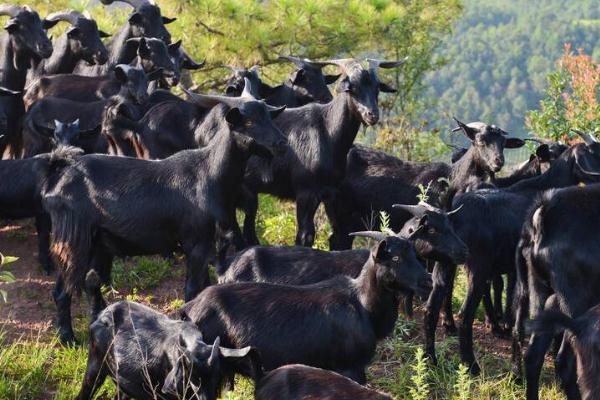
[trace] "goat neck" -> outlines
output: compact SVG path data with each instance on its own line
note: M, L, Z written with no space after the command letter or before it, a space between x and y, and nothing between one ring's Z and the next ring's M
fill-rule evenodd
M550 189L571 186L578 184L578 180L573 176L572 172L573 166L569 164L575 162L572 160L567 160L562 157L555 161L552 166L544 173L538 176L523 180L507 188L508 191L515 192L538 192Z
M381 339L389 335L392 331L398 316L398 304L399 306L398 294L386 287L378 280L377 273L377 266L372 253L363 267L360 275L354 280L358 294L360 303L368 313L377 339Z
M467 151L464 156L460 158L457 162L452 165L450 176L450 186L446 205L450 205L454 196L458 193L465 190L468 185L473 183L474 179L482 182L493 181L495 177L494 173L481 167L476 160L476 150L472 145Z
M331 102L324 106L324 112L326 127L333 145L335 165L345 165L347 154L353 144L361 124L361 120L353 110L353 105L351 96L346 93L339 93Z
M23 91L26 82L27 70L32 66L32 61L27 57L21 56L17 58L13 47L11 38L9 34L5 32L0 37L0 60L0 86L17 91Z

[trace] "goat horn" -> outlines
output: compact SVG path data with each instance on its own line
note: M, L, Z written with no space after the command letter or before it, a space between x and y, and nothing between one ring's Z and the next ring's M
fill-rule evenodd
M450 143L443 142L446 146L457 151L468 150L464 148L454 144Z
M254 88L251 81L246 76L244 79L244 88L242 93L240 97L245 98L249 100L257 100L257 98L254 94L258 92L258 88Z
M102 4L106 5L110 5L114 3L115 2L122 2L128 4L134 8L134 9L138 9L142 6L148 4L153 4L147 0L100 0Z
M291 56L279 56L278 59L281 60L285 60L293 63L299 68L304 68L307 66L314 68L320 69L326 66L331 65L337 65L330 62L313 61L307 58L302 59L297 57Z
M22 8L16 5L10 4L1 4L0 7L0 15L6 15L11 17L15 17L22 9Z
M218 104L224 104L230 107L238 107L244 103L245 99L241 97L231 97L215 95L207 95L195 93L188 90L180 85L180 87L186 94L191 102L201 107L207 108L211 108Z
M373 239L378 241L382 241L386 239L388 235L384 233L376 231L361 231L359 232L354 232L349 234L349 236L356 237L364 237Z
M319 62L324 65L333 65L337 66L348 76L351 71L351 69L357 66L362 69L362 67L357 60L350 58L345 59L339 59L327 60Z
M588 146L598 142L597 141L591 134L585 133L584 132L577 129L573 129L573 127L571 130L578 135L584 140L585 144Z
M404 57L406 58L400 60L392 61L373 59L367 58L366 61L367 61L369 66L369 70L374 71L378 70L376 69L378 68L382 68L389 69L398 67L405 63L408 59L408 57Z
M87 19L84 15L77 11L73 10L57 12L48 15L45 19L49 21L63 21L68 22L72 25L76 25L78 19L80 18Z
M457 213L457 212L463 208L464 204L461 204L459 207L453 210L448 212L447 215L448 216L450 216Z
M414 216L418 217L422 217L425 213L427 211L426 207L421 204L413 205L398 204L394 204L392 207L396 209L399 209L407 212Z
M537 138L526 138L522 140L527 141L529 141L534 142L540 144L546 144L543 141Z

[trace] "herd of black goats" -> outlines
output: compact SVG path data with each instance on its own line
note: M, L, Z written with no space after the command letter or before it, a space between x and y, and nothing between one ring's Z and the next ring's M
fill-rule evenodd
M403 297L405 312L411 314L413 294L427 299L424 320L426 353L435 364L435 333L440 311L446 331L459 335L461 359L474 375L481 371L473 351L473 320L482 299L490 327L500 337L512 332L514 374L521 377L522 347L527 330L529 341L524 360L528 399L538 399L540 373L546 353L553 343L557 377L569 399L600 399L600 307L600 249L596 230L600 225L600 145L592 134L574 130L583 142L571 145L538 141L535 153L510 176L495 177L505 163L503 151L526 144L491 124L456 122L471 146L456 151L451 164L406 162L379 151L353 144L361 124L372 126L379 121L378 94L395 90L378 79L377 68L398 68L403 62L368 59L367 69L356 59L314 61L288 56L280 57L298 67L284 84L273 88L261 81L256 68L233 68L224 95L203 95L186 90L187 101L168 91L180 81L182 71L202 68L171 37L165 26L175 20L162 16L158 6L148 0L120 0L134 8L126 23L105 48L102 39L108 37L88 15L72 11L53 13L42 20L29 6L0 5L0 14L9 17L0 40L0 155L0 217L7 219L36 218L41 266L49 273L56 269L57 326L62 343L75 343L71 320L71 296L84 290L92 305L88 364L79 399L89 399L110 375L125 398L216 399L223 387L232 387L235 373L255 379L257 399L389 399L365 387L365 370L374 356L376 343L392 333ZM138 303L124 301L106 306L100 287L110 283L113 257L153 254L172 256L176 251L186 256L185 305L168 317ZM298 228L295 247L259 247L255 226L259 192L296 202ZM315 212L322 202L332 227L331 252L313 250ZM469 287L455 327L451 299L456 267L464 264ZM377 243L372 250L351 250L354 236L368 237ZM63 21L70 26L52 45L46 31ZM379 211L388 212L391 231L380 232ZM209 283L208 263L215 264L220 284ZM428 203L418 202L419 185L429 186ZM340 76L323 75L323 66L339 67ZM242 229L237 225L236 208L246 214ZM327 86L337 82L335 98ZM504 274L507 300L503 307Z

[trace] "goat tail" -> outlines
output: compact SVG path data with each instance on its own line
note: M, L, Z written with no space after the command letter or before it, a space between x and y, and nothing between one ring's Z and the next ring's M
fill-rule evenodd
M92 323L96 320L99 313L104 310L107 306L106 302L102 294L102 290L101 289L102 285L100 277L95 269L91 269L87 274L85 278L85 287L86 295L91 305L92 313L90 323Z
M577 324L576 320L558 311L544 311L535 319L528 324L528 330L540 334L551 334L553 335L567 329L572 333L577 331Z
M85 218L80 218L77 212L65 205L49 199L49 206L52 222L52 237L51 254L57 266L65 281L65 287L67 292L71 294L75 292L80 293L84 285L89 266L92 238L92 228L90 222Z

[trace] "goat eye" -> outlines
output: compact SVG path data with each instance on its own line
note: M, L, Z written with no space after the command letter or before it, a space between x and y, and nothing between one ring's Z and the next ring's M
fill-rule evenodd
M393 259L392 260L395 262L399 261L399 256L395 256L391 258Z
M428 234L432 235L436 233L436 232L435 228L429 228L428 233Z
M246 128L247 126L248 128L253 126L253 122L250 120L246 120L244 124Z

